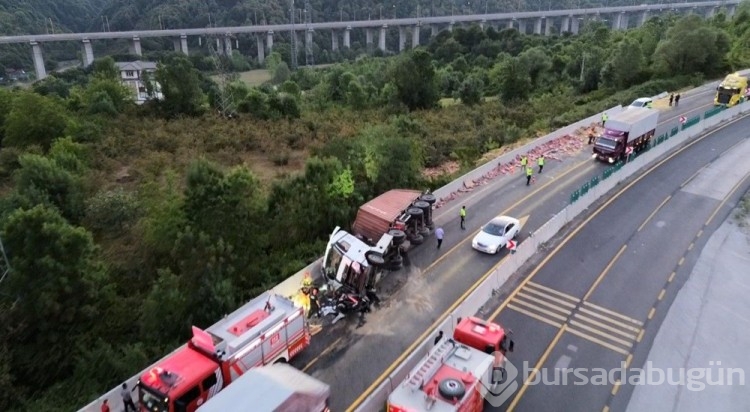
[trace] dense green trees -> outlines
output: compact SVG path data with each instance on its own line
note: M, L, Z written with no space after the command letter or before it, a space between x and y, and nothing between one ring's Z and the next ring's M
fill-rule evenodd
M218 87L196 67L211 67L196 56L165 55L156 74L166 99L136 107L114 77L112 60L102 59L88 69L58 73L27 91L0 91L0 169L4 195L0 200L0 230L13 270L0 291L0 320L8 332L0 335L0 410L71 410L137 371L186 339L192 324L205 327L246 300L319 257L332 227L349 225L361 203L391 188L434 188L441 182L425 178L424 168L457 164L472 168L483 154L544 130L568 124L610 106L722 75L746 65L750 24L742 20L726 21L721 14L710 21L672 17L654 19L634 31L613 32L601 24L588 24L578 36L525 36L513 30L462 28L440 33L426 46L390 59L369 56L323 69L304 69L285 74L283 54L271 53L267 66L279 76L268 84L254 88L233 80L226 89L239 115L229 120L215 115ZM129 4L131 14L110 17L121 23L141 13ZM166 1L160 10L183 11L175 2ZM200 5L182 2L195 13ZM737 15L749 16L744 5Z

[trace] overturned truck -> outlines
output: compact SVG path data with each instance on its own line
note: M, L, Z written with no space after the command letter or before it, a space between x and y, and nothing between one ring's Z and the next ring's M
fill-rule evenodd
M321 268L324 279L335 289L345 285L361 294L373 289L387 271L397 270L403 267L403 253L415 246L423 243L434 227L432 216L432 208L437 198L431 193L412 190L395 189L387 192L361 206L352 227L352 233L336 227L330 237Z

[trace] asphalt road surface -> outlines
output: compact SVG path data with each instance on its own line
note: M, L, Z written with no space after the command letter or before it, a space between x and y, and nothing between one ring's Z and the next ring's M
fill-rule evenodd
M520 372L516 380L520 389L501 407L485 409L526 411L557 410L564 404L568 410L593 411L625 411L632 389L632 385L616 385L615 381L622 378L619 372L611 373L612 378L592 380L603 373L593 368L601 368L608 373L621 367L641 368L668 308L687 277L711 233L718 228L750 184L750 164L745 160L750 148L750 116L721 126L714 132L698 138L627 184L608 199L602 199L589 215L571 226L570 233L559 234L555 249L529 264L530 272L519 274L512 291L498 298L499 305L491 317L515 332L516 350L509 359ZM563 379L567 368L567 385Z
M381 283L380 295L384 305L367 317L368 323L359 329L354 318L331 325L326 321L321 332L316 334L311 345L292 362L294 366L331 385L333 392L331 403L332 410L342 411L353 405L378 384L396 365L397 358L417 342L421 342L430 326L467 293L507 252L503 250L496 256L482 255L471 249L470 241L480 226L499 214L528 218L518 241L523 240L568 204L571 192L595 175L599 175L608 166L590 159L590 150L586 149L578 155L561 161L548 161L543 173L531 187L525 186L525 178L519 173L500 177L436 211L435 220L446 232L442 250L438 251L433 238L409 253L407 267L391 274ZM683 93L679 108L663 108L656 136L677 126L679 115L690 117L701 114L711 106L716 82ZM522 339L520 353L528 359L537 359L536 352L554 337L555 331L541 328L534 331L534 344L529 345ZM459 228L458 209L464 204L468 209L466 231ZM523 336L525 332L521 326L516 334ZM529 319L519 317L519 321L529 323Z

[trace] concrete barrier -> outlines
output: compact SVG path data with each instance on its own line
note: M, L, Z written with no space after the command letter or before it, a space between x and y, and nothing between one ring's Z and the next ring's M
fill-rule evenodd
M534 232L531 236L519 245L516 252L500 264L488 278L447 317L455 319L473 315L488 301L487 291L501 287L509 277L523 265L545 243L552 239L564 225L576 218L595 202L608 193L618 185L638 172L664 158L667 153L720 123L728 121L743 113L750 111L750 102L728 109L714 116L719 122L701 122L678 133L661 144L642 154L626 164L608 178L601 181L575 202L569 205ZM394 373L376 388L355 410L359 412L369 412L382 410L391 391L405 379L401 376ZM432 345L433 338L431 337L419 345L417 349L409 355L404 362L410 371L424 358L426 352Z

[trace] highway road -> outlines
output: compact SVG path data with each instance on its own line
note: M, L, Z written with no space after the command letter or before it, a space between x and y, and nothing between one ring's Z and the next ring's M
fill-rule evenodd
M750 187L750 165L746 160L750 147L750 116L722 125L716 131L696 139L625 185L612 197L603 200L567 234L560 235L554 250L529 264L530 272L519 273L511 292L499 295L492 318L515 331L516 350L509 359L521 372L516 380L521 388L502 407L485 409L527 411L554 410L565 404L571 410L600 411L625 411L633 387L603 380L595 384L575 385L583 380L573 370L581 367L581 376L591 378L600 373L591 370L598 367L608 371L621 367L642 368L656 333L671 303L687 277L711 233L718 228L740 198ZM563 384L561 369L568 369L568 384Z
M450 311L505 255L505 250L495 257L479 254L471 249L469 242L480 226L496 215L501 213L518 217L529 216L520 238L520 242L567 205L571 192L595 175L599 175L607 166L590 159L590 151L586 150L578 155L560 162L548 161L543 174L537 176L537 182L530 187L525 187L525 179L519 174L501 177L436 211L435 221L447 231L442 251L436 250L433 238L409 254L410 266L389 276L383 283L380 292L384 306L370 314L366 325L357 329L355 318L335 325L325 325L322 332L314 336L312 346L304 351L292 364L329 384L334 388L331 406L333 410L344 410L360 401L397 365L405 352L428 337L425 333L442 314ZM657 136L677 125L679 115L691 116L701 114L711 106L716 82L684 93L679 107L664 109ZM467 231L460 230L457 215L461 204L468 208ZM541 343L554 337L554 331L551 337L535 336ZM528 345L519 352L524 355L534 345ZM523 335L523 328L519 328L519 336ZM533 359L533 350L527 355Z

